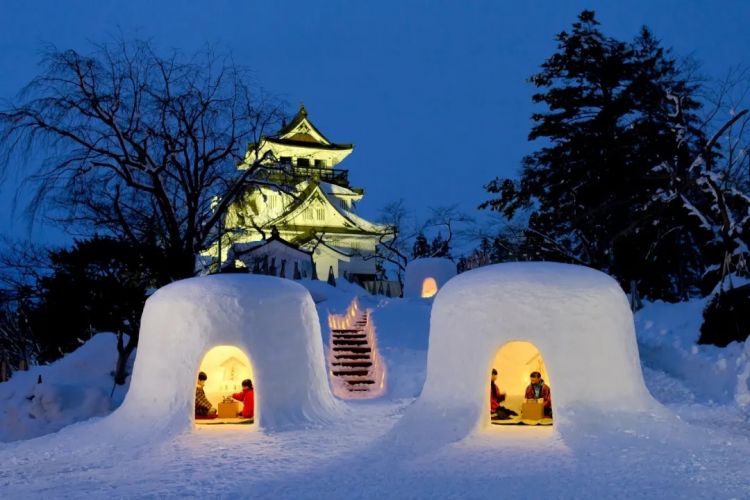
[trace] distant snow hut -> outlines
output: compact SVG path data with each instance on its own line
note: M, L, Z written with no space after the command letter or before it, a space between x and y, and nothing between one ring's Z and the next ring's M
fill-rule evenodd
M443 286L449 280L457 275L457 268L455 263L448 259L442 258L420 258L412 261L408 263L405 271L404 294L404 298L416 297L429 298L435 295Z

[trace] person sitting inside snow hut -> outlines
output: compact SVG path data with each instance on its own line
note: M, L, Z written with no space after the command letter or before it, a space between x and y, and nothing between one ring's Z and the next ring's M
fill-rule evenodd
M207 376L205 372L201 371L198 375L198 379L196 387L195 402L195 414L196 418L215 418L217 411L212 405L206 396L203 388L207 379Z
M242 381L242 392L232 394L232 397L236 400L243 402L243 408L238 416L242 416L244 418L254 418L254 391L252 382L249 378Z
M498 374L497 370L493 368L491 373L490 396L490 402L491 418L501 420L506 420L513 416L519 415L514 411L504 407L500 404L506 399L506 394L500 391L495 382Z
M526 388L525 397L527 400L532 399L543 399L543 411L545 417L552 418L551 395L551 389L544 382L539 371L535 371L530 374L530 385Z

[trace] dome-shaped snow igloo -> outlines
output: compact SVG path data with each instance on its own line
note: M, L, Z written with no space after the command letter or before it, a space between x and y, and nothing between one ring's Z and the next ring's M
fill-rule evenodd
M427 298L433 297L442 288L445 283L457 274L456 264L449 259L441 258L422 258L408 262L405 273L404 290L403 296L406 298L416 297Z
M306 289L293 281L268 276L232 274L187 279L162 287L147 300L142 318L138 350L129 391L122 406L112 417L126 421L134 419L154 425L168 421L170 430L189 429L194 421L197 375L203 367L216 367L214 377L226 378L226 384L215 390L237 391L237 379L252 375L255 393L255 423L263 430L277 430L330 421L337 404L331 393L327 379L319 320L313 301Z
M476 430L490 427L490 375L501 348L514 342L528 342L529 348L516 350L525 358L521 362L534 364L536 352L543 358L545 376L549 374L555 426L565 426L573 420L572 412L582 413L588 410L635 412L654 409L658 406L647 390L643 381L632 316L627 299L616 281L604 273L585 267L553 263L509 263L484 267L461 274L446 284L432 305L426 381L418 401L409 409L403 420L406 432L427 428L447 439L459 439ZM529 372L537 371L537 366L530 366Z

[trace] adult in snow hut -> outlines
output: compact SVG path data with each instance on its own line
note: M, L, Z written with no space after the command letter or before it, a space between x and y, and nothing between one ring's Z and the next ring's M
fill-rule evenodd
M543 409L545 418L546 417L552 418L551 395L551 390L544 382L539 371L535 371L530 374L530 385L526 388L525 397L527 400L532 399L542 399L544 408Z
M214 418L217 412L217 411L212 405L206 396L203 388L207 379L207 376L205 372L201 371L198 375L195 398L195 413L196 417L210 418Z
M242 416L244 418L254 418L254 391L252 382L249 378L242 381L242 392L236 393L232 395L233 398L243 402L243 408L241 412L238 416Z
M493 419L506 420L513 416L518 416L515 411L508 409L500 404L507 398L505 392L500 391L496 384L496 380L498 374L497 370L493 368L491 373L490 394L490 404L491 416Z

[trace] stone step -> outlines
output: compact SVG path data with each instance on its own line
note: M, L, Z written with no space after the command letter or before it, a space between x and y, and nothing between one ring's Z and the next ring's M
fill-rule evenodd
M347 339L335 340L335 338L332 342L334 346L361 346L369 344L367 340L353 339Z
M349 329L331 329L332 334L333 333L361 333L362 330L357 328L358 329L347 328Z
M370 347L333 347L333 351L339 353L363 354L372 352Z
M344 361L342 362L331 362L332 366L339 366L355 368L364 368L372 366L372 363L368 361Z
M375 384L375 380L367 379L360 378L358 379L344 379L346 383L352 386L372 385Z
M371 360L371 356L368 354L354 354L338 353L334 355L336 360Z
M368 375L369 371L366 369L362 370L358 370L347 370L333 371L333 375L342 377L351 376L355 376L359 377Z
M335 339L345 339L352 338L350 339L361 338L365 338L368 336L364 333L358 333L356 334L334 334L331 336Z

